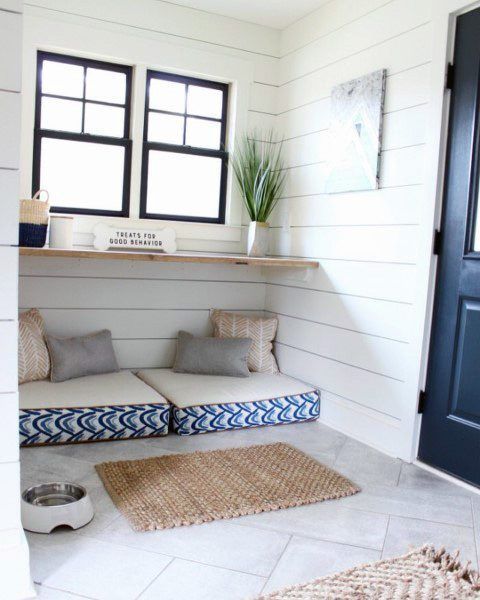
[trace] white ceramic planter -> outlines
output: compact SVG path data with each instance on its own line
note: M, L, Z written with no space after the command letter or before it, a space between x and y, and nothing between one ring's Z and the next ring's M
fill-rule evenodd
M269 227L268 223L258 222L252 222L249 224L247 245L247 255L253 257L265 257L268 251L269 233Z
M73 217L65 216L58 216L54 215L50 217L50 227L49 244L50 248L65 249L70 249L73 245Z

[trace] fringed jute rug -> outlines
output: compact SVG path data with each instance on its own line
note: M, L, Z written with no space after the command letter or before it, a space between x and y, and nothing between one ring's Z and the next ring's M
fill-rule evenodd
M283 443L276 443L239 448L159 456L140 460L109 462L96 465L96 469L112 499L136 531L143 531L195 524L303 505L352 495L360 490L355 485L338 473L330 469L293 447Z
M462 566L458 559L458 552L453 556L448 554L442 549L437 552L433 546L427 545L400 557L367 564L336 574L323 577L314 581L262 596L256 600L464 600L480 598L480 581L478 573L469 569L469 565Z

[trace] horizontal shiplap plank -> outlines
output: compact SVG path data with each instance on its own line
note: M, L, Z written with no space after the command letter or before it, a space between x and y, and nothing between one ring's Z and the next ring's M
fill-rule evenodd
M276 114L277 88L272 86L254 82L251 85L250 101L249 108L251 110L269 113Z
M316 227L280 229L271 229L270 234L270 253L273 255L338 259L342 260L386 262L415 264L417 260L419 233L418 225L392 226L349 226L321 228Z
M14 247L0 247L0 262L1 266L0 289L0 319L17 319L18 288L18 250Z
M401 425L398 421L353 402L330 392L322 392L320 420L327 425L394 457L400 456L399 450L405 442Z
M245 266L169 263L160 263L137 261L120 261L116 260L108 261L104 260L30 257L22 256L20 260L20 274L36 276L55 276L105 278L186 280L191 281L213 281L264 282L264 277L257 267Z
M0 512L0 532L3 530L13 530L20 522L20 503L19 499L20 483L20 466L18 462L14 462L6 463L0 465L0 479L2 491L2 509ZM7 596L11 600L12 598L2 582L3 591L8 592L3 597L7 600ZM2 546L2 551L8 551L9 546ZM4 572L2 579L3 581L7 574ZM11 546L13 552L16 546ZM3 462L3 456L0 460ZM16 428L18 429L18 423Z
M382 150L389 150L418 145L425 143L426 135L427 110L425 104L403 111L388 114L384 116ZM283 158L285 167L289 167L320 162L328 160L331 152L330 134L327 128L287 139L283 142Z
M141 10L128 0L103 0L99 2L92 0L38 0L34 6L86 17L91 24L92 20L110 24L129 26L148 32L153 32L204 43L211 49L218 46L228 49L241 49L251 53L275 55L277 50L277 31L255 24L242 22L219 15L213 15L207 12L195 10L172 3L153 0L143 0Z
M425 158L425 146L414 146L405 148L388 151L382 153L380 165L380 188L422 184L424 180ZM283 196L286 197L325 194L328 173L328 166L326 162L289 168Z
M382 135L382 149L387 150L426 143L427 139L427 123L429 118L427 105L420 105L404 109L404 110L388 113L384 115Z
M120 308L143 309L157 308L184 309L209 309L213 306L228 309L263 309L265 288L262 283L200 282L149 280L137 281L133 279L107 279L46 277L20 277L20 308L34 306L41 308Z
M0 394L15 392L18 386L17 371L17 350L18 326L16 321L0 321Z
M415 32L428 22L431 17L431 9L427 2L420 3L416 0L395 0L369 14L366 18L353 21L336 31L334 36L327 36L321 37L306 47L281 59L280 64L281 79L280 84L329 65L338 63L359 54L364 54L366 49L376 50L384 59L384 64L391 68L388 50L388 46L403 42L404 37L414 38ZM431 51L431 45L426 42L429 34L423 32L423 57L427 51ZM413 40L409 46L415 45ZM417 49L421 52L421 46ZM400 55L399 59L405 58Z
M16 12L21 13L23 8L23 4L24 4L23 0L0 0L0 10L3 10Z
M335 2L327 1L315 11L309 14L282 31L281 38L281 55L284 56L290 53L297 53L299 49L312 44L315 40L327 36L333 38L338 30L355 21L367 19L370 14L392 0L352 0L336 0Z
M290 317L279 315L279 325L276 340L286 345L295 347L323 357L388 377L404 381L409 349L408 344L362 334Z
M21 82L22 36L22 16L18 14L0 11L0 89L20 92L21 88Z
M47 330L49 334L68 337L82 335L102 329L110 329L113 339L149 339L176 338L179 330L185 330L195 335L206 335L211 332L208 310L191 311L187 310L167 310L91 309L43 309L41 313L45 320Z
M11 245L18 244L19 197L19 172L15 171L0 169L0 208L1 212L0 225L0 244L5 245Z
M248 131L268 131L272 130L276 128L277 119L276 115L268 114L260 112L253 111L249 111L248 116Z
M91 309L42 309L41 313L45 321L48 334L68 337L82 335L102 329L110 329L113 339L161 339L176 338L179 330L185 330L195 335L211 335L212 329L208 309L192 310L167 310ZM248 311L249 315L261 315L263 311Z
M378 375L314 355L307 352L280 344L275 344L275 352L281 371L291 376L310 383L323 390L333 390L335 393L350 399L354 402L377 412L381 415L387 415L396 419L401 417L402 411L402 402L404 395L404 384Z
M377 191L367 191L286 198L280 200L269 222L272 227L301 226L369 225L419 224L420 220L421 203L424 195L424 190L423 186L378 189Z
M409 341L412 334L411 329L413 313L413 307L409 305L375 300L367 298L346 296L306 289L281 286L267 286L266 303L267 310L277 313L288 315L345 329L402 341Z
M150 340L114 340L113 343L115 353L120 368L125 369L160 368L167 368L172 367L175 358L176 346L176 340L168 339L152 339Z
M0 462L11 462L18 461L19 455L19 438L18 415L18 393L14 393L0 394L0 398L2 419L2 434L0 437ZM3 513L4 507L1 508Z
M356 55L326 66L300 78L292 80L279 88L278 103L278 113L330 96L331 88L338 84L361 76L372 71L383 68L387 69L386 106L388 110L392 110L393 103L398 102L394 98L390 99L391 94L389 89L398 77L409 70L416 70L430 61L431 57L431 49L424 39L432 38L430 25L426 25L387 42L381 46L369 48ZM428 98L428 80L417 90L407 87L404 92L412 92L412 98L418 97L418 91L422 91L424 99ZM322 64L321 60L316 56L318 65ZM419 103L413 101L411 105Z
M429 65L422 65L386 78L387 79L387 88L384 111L386 120L388 115L428 104L429 96L428 88L429 72ZM327 129L330 123L330 88L323 93L316 93L314 98L308 102L303 100L285 112L278 115L277 122L278 133L285 138L289 138Z
M316 290L336 294L351 295L403 303L412 303L415 297L416 289L416 267L412 265L350 261L342 261L327 259L321 259L319 269L309 271L304 280L291 276L287 276L284 271L277 269L270 270L268 281L274 284Z
M19 134L20 128L21 97L19 93L6 92L0 91L0 168L9 169L17 169L19 165L19 158L20 138Z

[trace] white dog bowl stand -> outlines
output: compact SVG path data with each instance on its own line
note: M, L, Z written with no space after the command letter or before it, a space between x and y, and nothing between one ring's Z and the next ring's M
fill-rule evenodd
M39 533L50 533L59 526L68 526L74 529L78 529L91 521L94 515L93 508L90 497L84 487L77 484L62 482L54 482L37 485L29 488L22 493L21 504L22 525L28 531Z

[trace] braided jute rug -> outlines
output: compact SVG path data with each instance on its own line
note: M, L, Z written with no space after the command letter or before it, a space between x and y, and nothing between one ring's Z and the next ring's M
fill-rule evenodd
M443 548L437 552L433 546L427 545L400 557L372 563L353 568L337 574L326 576L305 584L295 586L257 598L257 600L464 600L480 598L480 579L478 573L469 569L468 562L464 567L458 560L458 552L453 556L446 553Z
M108 462L96 465L96 469L113 501L136 531L146 531L194 524L298 506L348 496L358 492L359 488L343 476L318 462L285 442L239 448L168 455L129 461Z

